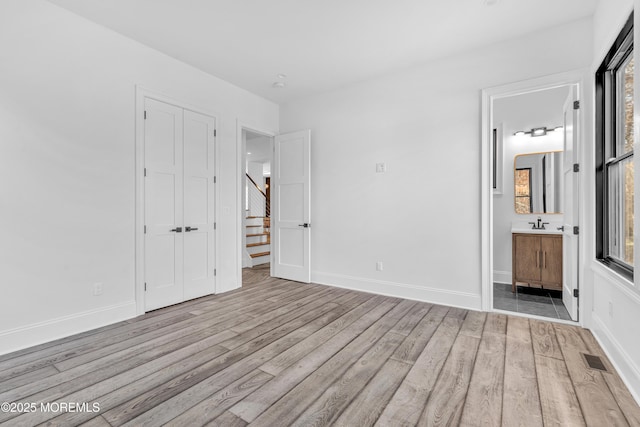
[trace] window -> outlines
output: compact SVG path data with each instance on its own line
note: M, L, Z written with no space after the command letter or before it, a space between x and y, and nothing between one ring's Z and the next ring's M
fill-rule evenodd
M524 214L533 212L532 206L531 181L531 168L519 168L515 170L515 211L519 214Z
M634 107L633 14L632 14L596 73L596 151L597 255L598 259L620 273L631 279L633 278L634 262L634 167L633 159L634 129L633 117Z

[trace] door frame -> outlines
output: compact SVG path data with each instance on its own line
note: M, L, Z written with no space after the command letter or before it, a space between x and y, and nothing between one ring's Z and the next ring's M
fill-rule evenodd
M589 96L591 92L586 84L590 74L588 69L580 69L483 89L481 103L481 298L483 311L496 311L493 307L493 244L493 195L492 182L493 172L492 141L493 101L505 97L518 95L565 86L578 85L578 96L582 103L581 108L586 108L590 100ZM581 188L590 188L584 185L587 177L592 176L585 171L593 162L587 162L586 152L591 145L587 143L592 134L589 130L588 123L589 111L582 111L579 132L581 136L580 143L579 161L583 165L581 172L577 176ZM586 311L585 306L586 292L580 292L578 322L551 319L562 323L584 324ZM585 259L586 239L579 239L578 272L580 277L585 277L581 273L586 264ZM581 229L588 226L585 215L587 203L585 196L579 200L579 221ZM540 318L536 316L516 313L526 317Z
M236 211L238 212L236 229L237 243L237 266L236 266L238 281L238 287L242 287L242 275L243 253L244 249L243 244L243 222L244 212L243 205L244 193L245 169L244 165L246 161L246 144L242 137L243 130L273 138L279 133L277 131L260 127L243 120L236 119L236 146L237 170ZM272 248L273 246L273 235L272 237ZM273 266L271 261L270 268ZM273 256L270 260L273 261Z
M145 267L144 237L145 215L145 201L144 168L145 161L144 152L144 127L145 99L149 98L187 110L215 118L216 130L219 126L220 115L199 107L194 106L157 91L146 88L140 85L135 85L135 151L134 155L135 161L135 223L134 228L135 264L135 288L136 314L141 315L145 313L145 279L144 275ZM219 169L219 150L218 137L214 138L214 153L215 159L214 163L215 175ZM218 213L220 192L214 186L214 222L219 217ZM214 236L215 255L214 260L215 269L219 264L218 236L216 232ZM217 278L214 276L214 294L217 288Z

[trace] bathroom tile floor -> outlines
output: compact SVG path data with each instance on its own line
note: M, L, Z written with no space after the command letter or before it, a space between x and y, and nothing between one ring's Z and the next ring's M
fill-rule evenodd
M494 295L493 300L495 309L510 311L565 320L572 320L562 301L562 292L550 290L524 287L519 285L516 293L512 293L510 284L494 283Z

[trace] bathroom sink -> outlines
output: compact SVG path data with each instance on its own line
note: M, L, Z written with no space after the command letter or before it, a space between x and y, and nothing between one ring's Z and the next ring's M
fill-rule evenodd
M545 229L532 229L532 225L524 223L526 224L512 224L511 233L534 234L555 234L557 235L562 234L562 231L557 229L563 225L559 223L552 223L545 225Z

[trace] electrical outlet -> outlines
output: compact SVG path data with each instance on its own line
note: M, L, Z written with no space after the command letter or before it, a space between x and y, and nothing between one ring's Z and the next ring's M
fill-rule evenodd
M377 163L376 166L376 172L379 173L385 173L386 171L386 164L384 163Z
M613 317L613 305L611 301L610 300L608 305L609 307L609 316L612 317Z
M383 265L382 261L378 261L376 264L376 270L379 271L383 271Z
M103 291L103 283L94 283L93 288L93 295L96 296L102 295Z

